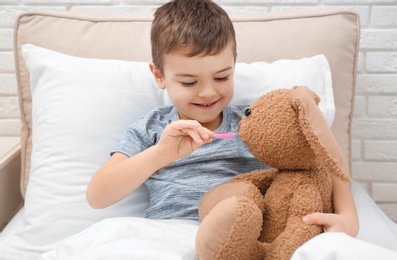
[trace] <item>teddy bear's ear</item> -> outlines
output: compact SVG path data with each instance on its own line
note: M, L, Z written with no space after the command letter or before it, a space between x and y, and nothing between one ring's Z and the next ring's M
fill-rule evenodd
M293 105L297 111L302 131L316 155L324 164L327 170L346 182L350 182L351 180L348 166L345 160L342 152L331 130L328 126L322 113L318 107L319 97L311 90L305 87L294 87L292 91L292 97Z

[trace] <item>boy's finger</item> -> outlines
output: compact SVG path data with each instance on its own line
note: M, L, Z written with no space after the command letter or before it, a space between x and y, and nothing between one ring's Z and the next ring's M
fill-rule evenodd
M197 130L198 129L194 129L186 128L185 129L181 129L181 131L185 133L191 137L195 142L200 144L203 143L203 140L201 136Z
M201 125L198 121L192 120L178 120L180 121L176 121L172 122L172 127L176 130L182 133L189 135L195 142L202 143L210 138L213 133L209 130L206 128L201 126Z
M324 227L325 228L331 225L332 221L333 214L329 214L317 212L305 216L302 218L303 222L307 223L308 224L320 225Z
M174 121L170 124L174 129L181 130L187 128L193 129L197 129L201 126L199 122L194 120L176 120L178 121Z
M208 129L204 127L200 126L197 130L203 140L206 141L212 137L213 137L214 133Z

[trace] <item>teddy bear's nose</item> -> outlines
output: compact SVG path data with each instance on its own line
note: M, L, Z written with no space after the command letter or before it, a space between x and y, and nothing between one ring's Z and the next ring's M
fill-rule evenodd
M251 112L250 108L247 108L244 113L246 115L244 116L248 116L252 113Z

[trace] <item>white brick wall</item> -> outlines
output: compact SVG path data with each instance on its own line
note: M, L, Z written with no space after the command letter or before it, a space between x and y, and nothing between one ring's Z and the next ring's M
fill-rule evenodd
M326 6L338 6L353 10L359 13L362 27L358 67L357 90L353 123L353 176L355 180L359 181L388 216L397 222L397 0L355 0L351 1L335 0L215 0L230 13L262 13L309 7ZM110 13L150 11L168 0L0 0L0 136L19 136L19 108L17 102L16 85L14 71L14 63L12 42L14 21L19 12L34 10L66 10L74 12L103 12Z

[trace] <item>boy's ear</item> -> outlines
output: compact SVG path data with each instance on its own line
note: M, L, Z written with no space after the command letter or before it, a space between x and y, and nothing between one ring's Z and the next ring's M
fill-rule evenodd
M149 62L149 67L153 75L156 82L160 89L164 89L166 88L165 83L163 77L161 73L157 68L153 62L151 62L150 64Z

